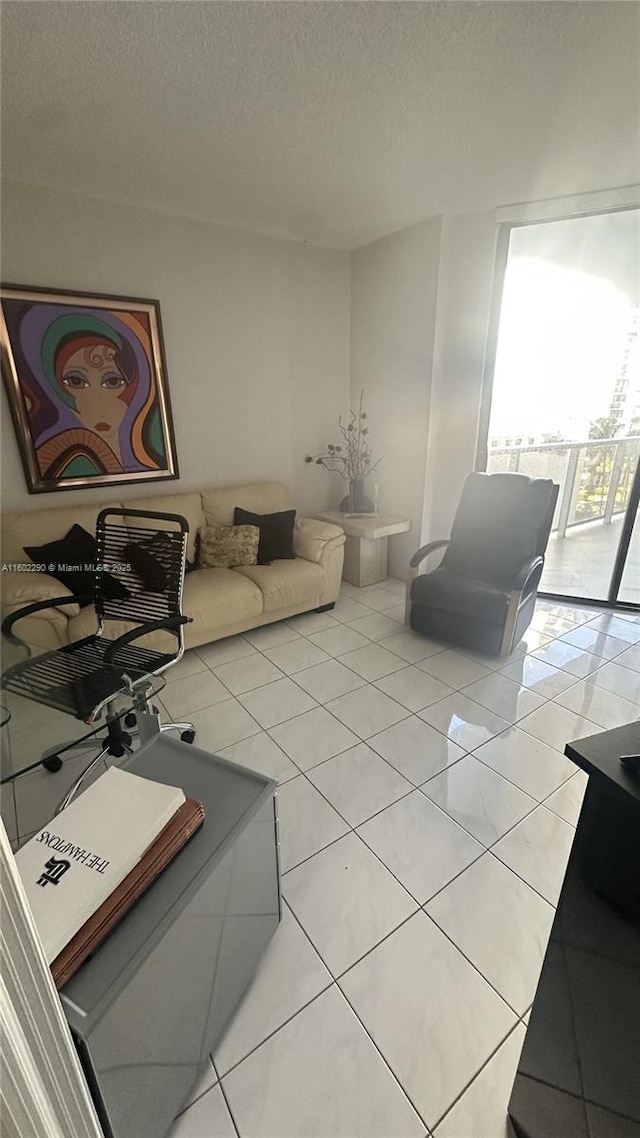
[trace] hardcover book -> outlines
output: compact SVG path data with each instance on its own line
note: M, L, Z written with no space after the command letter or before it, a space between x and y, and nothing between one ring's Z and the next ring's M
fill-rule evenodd
M68 943L125 879L186 800L182 790L112 767L16 853L16 860L47 960L50 965Z

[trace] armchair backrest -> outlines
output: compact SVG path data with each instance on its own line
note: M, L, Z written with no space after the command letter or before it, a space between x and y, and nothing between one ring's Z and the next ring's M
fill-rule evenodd
M521 568L533 557L544 554L549 537L558 491L558 485L548 479L533 479L518 473L485 473L474 472L467 477L452 528L451 539L442 563L459 570L464 569L471 575L491 579L507 580L517 575Z

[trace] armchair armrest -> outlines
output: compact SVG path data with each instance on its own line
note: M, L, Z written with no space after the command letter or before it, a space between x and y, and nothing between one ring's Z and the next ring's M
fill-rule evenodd
M59 608L63 606L74 605L79 612L79 605L81 601L91 600L91 597L74 595L70 593L66 596L55 597L37 601L7 615L2 622L1 631L13 644L24 644L22 640L12 632L13 626L17 621L49 608Z
M544 563L544 557L537 555L525 564L520 571L513 585L512 591L521 594L526 590L529 591L537 586L541 576Z
M411 559L410 564L410 569L417 569L418 565L431 553L450 544L450 539L441 539L433 541L422 547L415 553Z
M192 618L184 615L177 615L173 617L147 622L127 632L116 638L105 652L104 659L105 664L112 664L119 649L143 636L156 631L177 631L183 625L192 622Z
M295 556L317 563L321 561L324 553L330 544L332 548L337 544L343 544L345 540L344 532L340 526L314 519L301 518L296 521L293 542Z

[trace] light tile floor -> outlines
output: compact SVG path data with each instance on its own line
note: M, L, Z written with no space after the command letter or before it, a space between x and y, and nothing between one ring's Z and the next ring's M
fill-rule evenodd
M163 702L173 713L195 720L199 745L278 778L284 916L243 1003L170 1138L507 1138L506 1107L586 781L562 753L565 742L640 717L640 617L539 601L533 625L509 661L497 661L419 637L402 626L402 583L390 580L364 590L346 584L333 613L303 616L190 652L169 676ZM54 776L38 770L4 791L3 817L15 845L48 819L72 769ZM9 737L17 748L41 743L43 719L32 705L15 709Z

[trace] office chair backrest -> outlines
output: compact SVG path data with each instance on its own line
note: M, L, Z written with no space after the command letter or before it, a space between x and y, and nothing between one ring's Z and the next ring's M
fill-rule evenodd
M187 543L189 526L182 516L151 511L105 509L97 516L96 535L98 564L106 567L95 574L94 601L97 615L102 619L114 619L139 624L181 614Z
M467 477L452 529L450 543L442 562L452 568L467 569L470 574L505 579L515 576L526 562L545 551L550 532L559 487L549 479L532 479L518 473L499 473L487 474L475 472Z

